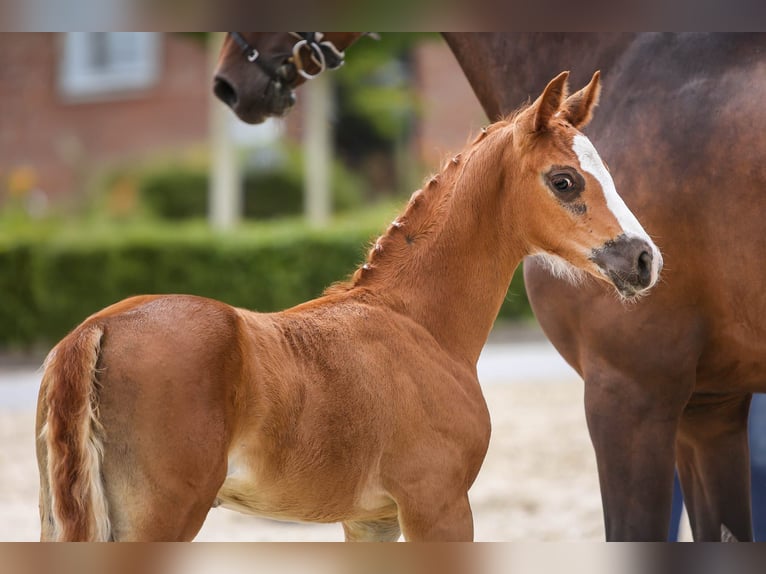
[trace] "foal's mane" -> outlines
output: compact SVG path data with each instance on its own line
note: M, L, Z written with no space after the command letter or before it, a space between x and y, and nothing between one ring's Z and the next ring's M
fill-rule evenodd
M393 220L384 233L373 242L369 250L365 261L351 276L348 280L335 283L325 290L325 295L339 294L366 284L374 277L389 272L398 265L388 265L389 261L405 262L411 259L412 251L408 248L418 241L440 229L444 223L454 189L464 173L465 168L471 160L481 160L475 155L490 146L494 149L501 142L490 136L505 129L515 122L518 115L529 106L525 106L507 117L481 129L479 133L467 144L461 152L443 162L441 171L425 179L424 186L413 193L404 211ZM384 260L388 266L385 270L381 265ZM472 172L482 174L483 170L479 169ZM477 181L473 184L479 185L481 181ZM491 146L492 140L497 144Z

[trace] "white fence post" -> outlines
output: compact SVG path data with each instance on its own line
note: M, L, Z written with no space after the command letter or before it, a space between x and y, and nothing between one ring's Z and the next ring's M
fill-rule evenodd
M231 229L241 218L242 205L240 173L235 146L230 131L231 111L214 96L211 89L209 93L210 101L210 153L211 157L208 208L208 220L212 227L221 230ZM212 84L212 75L225 34L221 33L212 33L208 39L210 79Z
M332 102L331 81L327 74L322 74L306 83L304 90L306 106L304 110L304 148L305 166L304 189L304 204L305 214L310 224L319 227L327 225L330 219L332 203L330 189L332 155L332 132L330 120Z

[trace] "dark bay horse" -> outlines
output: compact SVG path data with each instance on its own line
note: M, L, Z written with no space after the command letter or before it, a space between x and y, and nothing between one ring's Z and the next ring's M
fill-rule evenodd
M476 364L516 267L530 252L554 259L611 286L621 299L637 299L657 282L662 263L658 249L616 193L613 181L590 141L578 130L588 123L599 96L599 74L583 89L567 97L566 72L552 80L533 104L487 128L412 196L406 209L371 247L366 261L347 282L331 287L322 297L279 313L259 314L205 298L181 295L146 295L123 300L89 317L61 341L47 357L39 397L36 427L42 540L190 540L196 535L210 508L217 505L272 518L316 522L342 522L347 540L438 540L473 540L473 524L468 493L484 458L490 434L489 414L476 375Z
M666 270L654 295L626 307L595 280L576 287L551 275L539 258L527 258L524 268L527 290L537 318L556 348L584 379L586 417L597 457L607 540L666 540L675 463L678 467L695 540L719 540L722 523L740 540L752 539L747 418L752 393L766 391L766 273L761 262L766 251L766 134L766 35L755 34L443 34L490 119L498 117L537 92L551 74L563 67L582 72L595 68L603 70L609 95L590 129L627 203L664 250ZM240 54L223 46L217 78L228 83L252 109L263 109L261 74L239 62ZM255 44L266 40L256 34L249 36ZM269 38L273 42L284 41L284 34Z

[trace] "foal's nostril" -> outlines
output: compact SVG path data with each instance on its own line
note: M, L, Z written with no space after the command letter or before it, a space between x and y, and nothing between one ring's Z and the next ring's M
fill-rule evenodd
M638 276L640 284L645 287L649 285L651 280L652 256L648 251L642 251L638 258L637 265Z
M236 91L230 83L221 77L216 77L214 80L214 85L213 90L215 95L228 106L233 108L238 103L238 97Z
M650 243L639 237L631 237L623 235L609 242L593 252L591 259L611 281L619 292L627 296L632 296L651 286L662 264L662 260L657 251L653 249Z

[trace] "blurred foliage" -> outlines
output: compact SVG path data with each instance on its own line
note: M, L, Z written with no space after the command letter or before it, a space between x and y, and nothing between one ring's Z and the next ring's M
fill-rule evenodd
M171 32L179 37L183 37L188 39L194 41L204 44L209 41L211 34L210 32Z
M334 76L339 90L339 123L351 118L368 123L370 131L383 140L392 141L400 137L408 128L413 114L417 113L418 103L411 76L411 52L416 45L425 39L435 37L434 33L392 33L381 33L379 41L365 35L347 50L349 54L342 70Z
M118 167L103 175L95 186L93 202L99 212L113 219L125 219L151 217L168 220L180 220L205 217L208 206L209 182L209 168L206 156L161 158L148 164ZM267 219L301 214L303 210L304 170L303 156L300 147L284 142L248 154L259 158L257 163L245 164L242 175L243 215L245 219ZM360 206L363 200L364 181L338 161L334 161L331 172L332 211L341 213Z
M103 221L86 225L36 222L9 232L0 224L0 332L0 346L28 347L38 345L50 345L93 312L128 296L146 293L187 293L210 297L238 306L265 311L280 310L318 296L329 285L348 276L363 259L370 242L384 227L396 211L388 204L336 219L327 230L312 229L298 218L242 226L235 232L223 234L212 232L204 222L165 224L124 224ZM506 318L531 318L519 270L499 316Z
M244 162L243 187L244 223L231 233L216 233L204 222L208 198L208 160L206 151L170 160L158 157L148 164L111 168L93 188L90 217L61 220L51 215L35 218L29 206L34 182L23 172L8 180L6 208L0 218L0 346L50 345L93 312L123 298L142 293L189 293L215 298L231 304L264 311L280 310L317 296L332 282L344 279L363 258L369 243L398 210L388 205L359 210L369 185L338 160L332 167L334 211L346 212L324 230L310 229L301 217L283 218L303 211L303 165L300 149L284 145L257 151L257 164ZM336 142L339 153L352 160L371 154L401 154L419 108L417 98L412 89L410 56L415 43L435 35L384 33L380 42L364 37L349 49L347 64L333 77L338 87ZM520 271L516 272L500 316L506 318L531 318Z
M382 33L379 41L364 36L346 50L347 56L345 66L333 75L336 91L334 144L338 153L349 166L363 173L375 192L408 192L414 170L413 159L406 148L413 133L420 106L413 76L412 53L417 44L436 35L425 33Z
M246 167L243 184L243 213L246 218L264 219L288 215L298 215L304 211L304 160L300 147L284 143L279 146L273 146L269 149L270 161L266 162L259 158L259 165ZM358 207L362 204L365 184L359 176L348 169L342 162L336 160L332 163L330 175L330 190L332 201L332 212L341 213Z
M362 259L367 243L392 215L391 208L383 208L345 220L337 220L331 228L324 230L311 229L299 219L252 225L244 225L235 232L223 234L214 232L202 221L172 224L139 224L96 222L89 224L28 224L24 230L16 228L12 234L0 229L0 317L0 345L26 346L52 343L93 312L128 296L144 293L188 293L211 297L236 305L267 311L282 309L319 295L326 286L347 276Z

